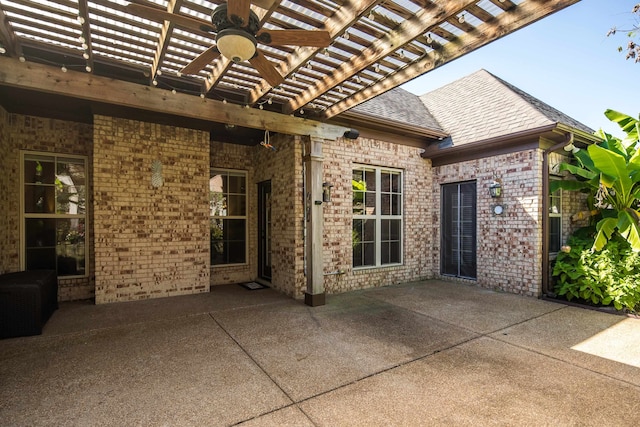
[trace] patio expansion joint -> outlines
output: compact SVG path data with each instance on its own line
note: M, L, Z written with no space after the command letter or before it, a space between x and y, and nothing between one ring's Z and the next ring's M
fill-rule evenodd
M256 415L250 418L239 421L233 424L233 426L241 424L251 420L256 419L269 414L286 408L293 407L297 408L299 410L313 423L313 422L305 412L297 404L301 402L296 402L267 371L242 345L215 317L213 312L208 313L211 318L216 324L245 354L266 376L291 402L291 403Z

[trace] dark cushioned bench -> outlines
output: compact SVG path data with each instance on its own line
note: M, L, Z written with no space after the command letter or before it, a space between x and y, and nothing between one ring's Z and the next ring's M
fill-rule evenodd
M43 327L52 314L58 307L58 286L56 272L52 270L37 270L31 271L8 273L0 275L0 338L24 336L41 334Z

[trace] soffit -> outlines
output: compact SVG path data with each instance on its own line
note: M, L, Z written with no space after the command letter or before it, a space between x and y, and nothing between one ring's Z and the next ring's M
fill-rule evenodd
M479 47L574 3L579 0L476 0L472 1L386 0L254 0L252 8L262 20L264 29L327 30L332 42L328 48L258 45L259 49L284 78L284 83L272 88L249 63L233 63L221 56L193 75L180 75L181 69L215 42L215 36L191 24L210 25L209 14L222 0L0 0L0 43L7 56L155 87L159 90L174 91L247 106L322 120L328 119ZM161 19L145 19L132 12L130 3L176 14L175 24Z

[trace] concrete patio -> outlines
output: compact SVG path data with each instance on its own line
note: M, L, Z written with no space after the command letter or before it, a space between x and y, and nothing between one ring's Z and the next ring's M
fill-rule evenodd
M427 281L330 296L326 306L312 308L267 289L250 291L236 285L216 287L208 294L96 306L88 303L64 303L48 322L42 336L0 340L0 424L4 426L73 425L259 426L490 425L597 425L636 426L640 424L640 320L441 281Z

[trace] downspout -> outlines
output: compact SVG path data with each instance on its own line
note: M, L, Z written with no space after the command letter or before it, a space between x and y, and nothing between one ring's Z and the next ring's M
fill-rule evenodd
M542 172L542 194L543 192L542 206L542 291L543 296L556 296L549 288L549 269L550 265L549 260L549 188L549 154L556 151L570 143L574 137L574 133L570 132L566 135L565 141L558 143L543 151Z

